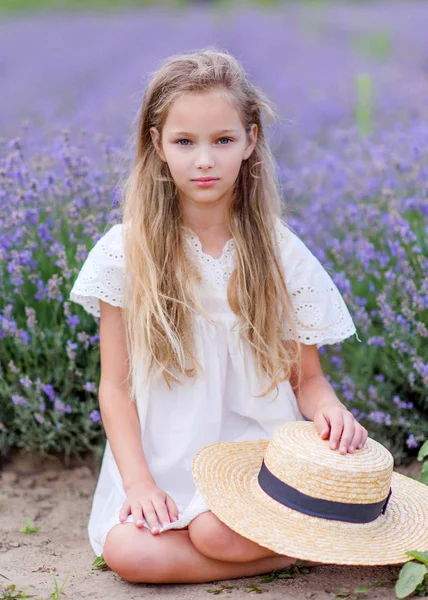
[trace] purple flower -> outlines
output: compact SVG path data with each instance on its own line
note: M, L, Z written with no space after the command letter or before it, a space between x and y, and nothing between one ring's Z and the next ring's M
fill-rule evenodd
M25 378L20 378L20 382L25 388L29 388L30 387L32 383L31 379L27 376L23 377Z
M54 403L54 405L55 411L59 413L60 414L64 414L65 412L65 406L63 402L59 399L56 399Z
M413 434L410 434L407 439L406 442L407 446L410 448L414 448L418 447L418 444Z
M12 401L15 406L21 406L25 408L29 408L31 405L24 397L14 394L16 395L12 395Z
M73 342L70 341L72 340L67 340L66 347L67 356L71 359L69 360L73 360L76 358L76 354L75 351L77 348L77 344Z
M101 416L98 410L94 409L90 414L90 417L93 422L97 422L101 420Z
M49 399L53 401L55 398L55 393L53 387L49 384L45 384L47 385L43 385L42 389Z
M96 385L93 383L89 381L87 381L86 383L85 381L84 389L89 392L96 392L97 390Z

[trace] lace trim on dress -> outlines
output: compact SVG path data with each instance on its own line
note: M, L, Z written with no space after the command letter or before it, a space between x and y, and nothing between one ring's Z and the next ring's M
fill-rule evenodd
M202 273L204 279L214 284L218 288L223 288L227 287L228 280L235 267L233 263L235 244L235 238L230 238L226 243L220 257L215 258L203 251L202 244L198 236L189 228L183 227L185 237L194 254L198 260ZM202 281L202 286L206 283Z
M299 339L305 344L329 344L336 343L356 333L355 326L342 296L325 269L308 254L307 272L300 274L300 282L288 282L295 312L294 319L299 332ZM90 252L70 293L70 299L82 305L86 311L96 317L100 316L99 298L114 306L123 306L124 257L122 235L122 224L116 224L104 235ZM227 287L228 281L235 267L235 239L231 238L226 243L220 257L214 258L203 251L201 241L193 231L183 227L186 241L185 250L190 258L197 256L202 276L201 286L212 285L216 288L224 291ZM292 241L287 234L292 232L278 219L276 229L279 246L284 250L290 242L290 261L294 252L308 251L303 247L292 248Z
M227 288L228 281L235 267L235 253L236 243L233 237L227 241L223 249L221 256L216 259L203 251L202 244L198 236L188 227L182 226L185 236L194 254L198 260L201 268L204 279L209 281L216 287L220 289ZM286 239L282 230L283 224L277 221L276 227L279 243L285 243ZM206 285L204 281L201 285Z
M296 299L301 292L304 296L300 302L298 299L293 304L295 314L294 321L297 327L298 333L298 337L304 344L313 344L317 343L330 344L336 343L356 333L356 329L338 289L329 287L315 289L310 286L303 286L291 294ZM326 320L325 315L320 309L319 304L322 299L323 294L328 295L330 319ZM320 321L324 321L322 325Z
M85 310L97 318L100 318L100 299L114 306L123 307L124 256L121 236L122 224L117 224L108 231L96 244L89 253L87 258L80 271L70 293L69 299L80 304L85 308Z
M357 340L361 341L358 337L355 325L344 300L340 292L330 276L321 264L319 266L316 261L312 266L314 278L310 283L291 289L291 295L293 299L294 319L298 332L298 338L305 344L316 344L320 345L338 343L356 333ZM276 229L280 243L286 243L286 238L284 231L285 227L284 223L278 222Z

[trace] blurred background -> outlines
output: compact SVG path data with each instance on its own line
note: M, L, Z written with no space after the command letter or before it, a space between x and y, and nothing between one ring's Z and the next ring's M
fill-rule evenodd
M280 157L297 143L297 151L304 140L323 136L332 129L356 125L365 130L371 126L392 127L398 123L425 119L427 113L428 63L426 35L427 9L426 2L325 2L321 1L279 2L200 1L196 2L77 0L48 0L40 1L0 0L0 42L1 62L0 135L16 137L25 126L48 135L62 127L76 129L81 127L93 133L111 135L115 143L121 144L129 131L131 121L139 105L146 80L162 59L173 53L190 51L209 45L226 48L242 60L251 77L266 90L277 104L282 118L281 134L276 141Z
M360 339L320 348L324 369L337 394L374 437L390 449L398 463L415 459L428 435L428 352L427 201L428 81L427 2L405 1L196 2L32 1L0 0L0 383L0 453L6 457L15 447L39 453L101 454L105 440L98 408L99 358L98 322L68 300L69 290L91 247L117 215L119 181L132 154L128 143L147 80L166 56L210 46L228 50L241 60L251 79L265 90L277 106L279 121L267 124L280 175L285 211L290 223L334 278L355 320Z

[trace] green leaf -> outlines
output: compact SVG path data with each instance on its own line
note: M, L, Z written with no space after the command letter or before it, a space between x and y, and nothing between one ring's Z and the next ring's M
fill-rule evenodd
M428 461L426 461L425 463L424 461L422 468L420 481L426 485L428 485Z
M107 569L109 568L104 559L102 553L101 555L96 557L93 562L92 565L92 569Z
M389 581L385 579L378 579L380 580L375 580L371 583L375 586L379 586L383 585Z
M417 455L417 460L421 461L428 457L428 440L424 442L424 443L419 450L418 457Z
M412 561L404 564L400 572L398 580L395 587L396 596L399 600L405 598L414 592L416 588L423 580L428 570L424 564L420 564Z
M308 561L304 560L300 560L300 559L296 561L295 566L299 568L302 567L304 567Z
M365 587L357 587L354 591L354 593L367 593L369 590L369 588Z
M414 551L409 551L405 553L410 557L414 558L423 563L428 567L428 551L424 552Z

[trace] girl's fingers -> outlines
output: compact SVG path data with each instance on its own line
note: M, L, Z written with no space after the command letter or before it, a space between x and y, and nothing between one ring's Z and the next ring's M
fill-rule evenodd
M367 440L368 436L368 431L365 429L367 428L362 427L362 431L361 440L359 446L361 448L364 446Z
M132 509L132 514L135 525L140 528L144 526L143 517L143 512L141 504L136 504L132 506L131 511Z
M126 501L125 501L122 506L119 513L119 519L121 522L125 521L128 516L130 513L130 506L128 502Z
M337 447L342 455L348 452L352 452L363 447L368 437L368 433L366 429L360 425L351 412L347 410L344 410L339 413L333 412L329 414L330 422L330 446L334 451ZM321 436L325 439L324 428L324 422L329 423L324 415L319 415L316 424Z
M164 526L168 525L170 523L170 519L166 504L164 499L158 498L157 497L154 503L155 510L160 523Z
M361 449L364 445L368 436L368 432L367 431L363 426L358 423L357 428L358 435L358 439L356 442L355 448L357 449Z
M331 417L330 422L331 429L330 434L330 447L333 451L338 447L338 443L343 431L344 424L342 414L336 414Z
M314 419L314 422L316 426L321 438L323 439L327 439L330 431L330 427L327 419L321 412L317 412Z
M145 519L147 523L152 534L159 533L159 526L157 516L152 502L143 505L143 511Z
M361 442L362 436L362 430L361 426L357 423L356 423L354 435L350 443L349 450L351 452L355 452L358 448L359 443Z
M340 443L340 453L347 454L352 439L353 439L355 431L355 420L353 415L348 411L343 413L342 418L343 416L343 425L344 423L343 431Z
M175 503L172 498L168 495L167 494L166 500L166 504L169 514L171 522L177 521L178 517L178 509Z

